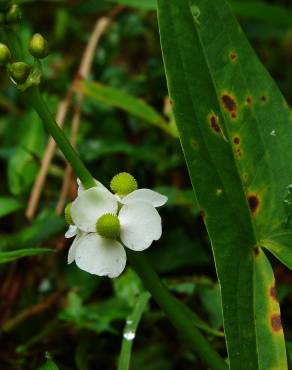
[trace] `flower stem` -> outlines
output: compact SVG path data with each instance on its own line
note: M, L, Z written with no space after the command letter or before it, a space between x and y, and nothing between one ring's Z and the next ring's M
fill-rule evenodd
M17 34L14 30L10 29L7 27L5 31L6 38L10 48L14 56L16 61L24 61L24 55L20 40Z
M129 258L134 268L141 278L146 287L179 332L188 340L189 344L212 370L227 370L228 366L207 341L197 328L187 311L182 309L182 303L170 294L167 289L163 284L156 273L152 268L147 259L141 254L129 251ZM95 182L92 176L80 159L78 155L67 139L63 132L56 123L42 98L37 86L30 86L23 94L26 99L36 111L40 117L47 130L52 136L68 161L69 161L76 174L80 179L85 188L88 188L96 186Z
M228 366L225 362L212 347L200 332L188 314L186 310L182 310L182 306L181 302L171 295L149 263L146 257L140 253L128 251L128 256L132 265L142 280L145 286L155 300L168 317L169 319L183 337L188 341L189 345L212 370L227 370Z
M92 176L80 159L78 155L66 137L63 132L57 124L48 109L41 95L37 86L31 86L23 93L26 99L32 106L36 111L40 117L47 130L51 135L54 139L66 158L69 162L74 170L75 173L79 178L83 185L87 189L96 186L95 182Z

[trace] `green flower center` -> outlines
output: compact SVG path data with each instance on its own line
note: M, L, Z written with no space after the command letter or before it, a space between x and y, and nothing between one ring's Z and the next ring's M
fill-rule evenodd
M66 207L64 212L65 216L66 223L69 225L74 225L74 221L72 219L71 215L71 211L72 203L69 203Z
M116 215L108 213L101 216L97 221L96 226L96 230L99 235L107 239L118 239L120 235L120 223L118 218Z
M124 196L134 191L138 188L137 182L133 176L128 173L124 172L121 172L113 177L110 184L111 190L115 193L121 196Z

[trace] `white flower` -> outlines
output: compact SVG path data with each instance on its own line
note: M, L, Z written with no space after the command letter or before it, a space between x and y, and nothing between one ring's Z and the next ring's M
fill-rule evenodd
M154 240L158 240L162 235L161 219L155 207L161 206L166 203L167 197L160 194L149 189L143 189L135 190L123 197L118 196L113 194L100 183L97 181L97 186L86 190L79 184L78 196L72 204L70 210L70 214L74 224L70 226L66 234L69 237L75 233L76 236L70 248L68 258L68 263L75 261L79 268L93 274L101 276L117 277L124 270L126 263L126 255L124 246L135 251L141 251L147 249L151 245ZM119 236L118 240L106 238L100 235L97 231L97 221L101 219L105 215L110 216L113 221L118 228Z

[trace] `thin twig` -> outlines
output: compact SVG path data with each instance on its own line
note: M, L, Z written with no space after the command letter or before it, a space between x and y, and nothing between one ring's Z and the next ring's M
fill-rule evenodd
M124 7L122 6L116 6L108 17L100 18L96 23L91 37L85 49L77 74L67 92L66 97L59 105L56 121L62 127L66 118L72 98L73 87L76 83L79 80L87 77L90 71L96 47L100 38L110 24L112 20ZM34 216L39 203L40 196L44 186L50 164L54 155L56 147L54 140L50 137L41 165L41 167L31 192L26 211L26 217L31 220ZM72 176L71 168L68 165L65 172L60 198L56 209L57 213L61 213L66 199ZM78 93L77 98L77 107L80 106L75 111L72 121L71 136L71 142L74 144L77 134L80 122L80 112L77 111L80 110L83 97L81 93Z
M38 315L52 307L59 299L64 293L64 290L51 294L42 301L26 309L8 321L3 325L1 330L7 332L12 330L17 326L29 318Z
M104 17L99 19L96 23L93 31L84 53L80 67L78 73L78 80L74 81L77 82L81 79L86 79L89 75L93 60L95 51L100 39L107 29L112 22L113 17L117 15L123 8L123 7L118 6L108 17ZM76 94L77 96L77 100L73 115L70 136L70 140L73 147L76 147L77 135L80 126L81 110L82 102L84 96L82 92L78 91ZM56 209L57 214L61 214L63 210L72 178L72 170L71 166L67 163L63 179L62 189L60 195L58 203Z
M30 220L32 220L35 214L39 201L40 197L47 175L49 167L55 152L56 146L54 139L50 136L45 152L44 156L42 160L40 170L38 174L35 182L31 192L26 211L26 217ZM72 92L73 91L69 90L64 100L59 104L57 113L56 117L56 121L61 128L63 126L71 101Z

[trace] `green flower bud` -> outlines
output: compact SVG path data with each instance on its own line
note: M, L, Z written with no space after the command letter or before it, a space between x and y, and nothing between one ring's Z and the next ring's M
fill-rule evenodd
M27 79L30 73L31 69L31 68L27 63L21 62L15 62L9 66L9 73L14 82L18 84L23 84Z
M121 172L113 177L110 184L111 190L115 193L121 196L124 196L134 191L138 188L137 182L133 176L128 173L124 172Z
M29 44L29 51L32 56L36 58L40 58L40 59L44 58L49 54L49 50L48 43L44 37L41 34L37 33L35 34L34 34Z
M66 207L64 212L65 216L66 223L69 225L74 225L74 221L72 219L71 215L71 211L72 203L69 203Z
M12 56L10 49L4 44L0 43L0 64L2 65L6 65L11 60Z
M116 215L108 213L109 214L105 214L99 218L96 224L96 230L98 234L104 238L109 239L118 239L120 235L120 223L118 218Z
M18 5L15 4L11 6L6 14L6 22L9 24L17 23L21 20L22 16L22 13Z

